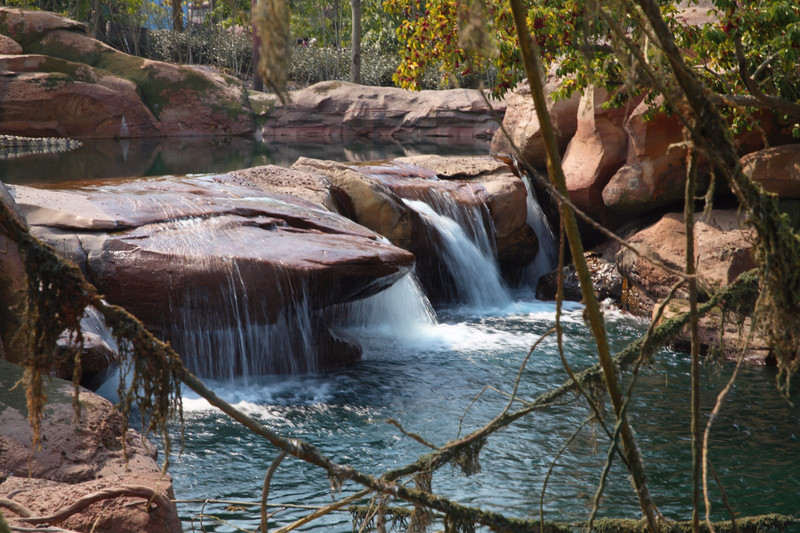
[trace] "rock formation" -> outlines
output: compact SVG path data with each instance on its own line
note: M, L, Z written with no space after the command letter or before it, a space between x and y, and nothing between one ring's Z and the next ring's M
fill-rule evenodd
M0 499L9 499L17 505L13 508L0 504L4 515L15 526L27 526L22 516L25 509L36 516L48 516L63 510L87 496L105 491L128 489L126 493L97 501L66 517L57 525L71 531L118 533L176 533L182 531L175 506L169 499L174 498L171 476L163 473L156 462L157 454L155 446L132 429L122 436L122 417L108 401L84 389L80 391L81 417L76 423L72 403L74 392L72 384L55 378L47 386L48 401L41 427L40 448L32 448L32 431L28 421L24 388L11 388L22 377L22 368L0 359L0 424L3 428L0 439ZM154 490L157 495L148 508L148 497ZM127 460L123 457L122 438L126 444ZM130 496L137 491L140 496Z

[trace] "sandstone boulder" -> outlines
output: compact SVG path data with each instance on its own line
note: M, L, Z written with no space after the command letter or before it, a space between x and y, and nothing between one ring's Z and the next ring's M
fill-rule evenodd
M618 215L625 217L636 216L683 200L685 188L686 170L686 149L683 143L682 125L676 115L669 115L663 112L656 112L652 118L648 119L648 110L653 105L642 101L632 113L625 126L628 136L628 153L625 165L616 172L602 191L602 199L606 207ZM702 191L705 169L701 169L700 180L697 188Z
M483 205L487 207L499 263L502 269L524 266L532 261L539 249L535 233L527 221L527 190L522 180L516 176L508 165L496 158L484 156L466 157L420 156L397 158L389 165L398 168L397 163L410 165L434 172L436 177L447 182L420 179L412 180L395 180L387 177L387 186L404 198L423 199L434 203L438 200L430 195L437 190L465 206L480 210Z
M10 37L20 44L26 54L46 56L89 66L133 83L143 102L158 122L163 135L177 136L212 135L237 135L251 133L255 130L254 116L247 102L246 92L239 81L206 69L187 67L147 60L122 53L90 37L85 26L52 13L27 11L11 8L0 8L0 33ZM105 129L88 136L135 136L143 133L131 132L129 123L127 133L118 118L113 122L116 127L111 135ZM75 118L68 114L58 113L53 116L53 134L70 129L69 121ZM57 84L60 78L52 73L36 83ZM30 104L28 111L35 112L35 108ZM38 74L26 70L30 77ZM77 79L84 84L86 79Z
M333 185L343 191L347 199L341 203L339 211L361 225L385 237L395 245L408 250L413 250L412 211L406 207L398 196L376 178L364 175L357 169L341 163L313 159L302 157L291 167L293 169L324 176Z
M577 116L577 128L574 136L567 147L562 163L570 199L577 207L605 225L613 225L613 217L603 202L602 192L611 178L624 163L628 152L628 136L623 127L630 110L630 104L619 108L603 108L613 95L600 88L589 88L582 96Z
M776 194L782 199L800 199L800 144L787 145L768 148L746 155L740 161L744 172L748 177L761 184L766 191Z
M74 391L71 383L57 379L47 382L47 403L41 429L41 448L32 448L32 430L29 426L24 389L10 389L22 377L22 368L0 360L0 451L0 471L4 478L0 483L0 498L9 499L39 516L53 514L89 494L132 486L141 487L158 493L148 510L146 498L127 496L113 497L91 505L68 517L57 526L73 531L119 533L147 531L176 533L182 531L175 506L169 499L174 498L171 477L163 474L156 462L157 451L154 445L132 430L122 435L122 417L108 401L86 390L80 391L81 419L75 423L72 402ZM7 508L2 511L13 526L27 525L20 515ZM128 460L123 459L122 438L125 438Z
M196 335L212 330L220 333L211 344L229 342L235 330L250 328L256 337L256 326L291 320L286 313L315 311L375 294L404 275L413 266L414 256L403 250L377 241L376 234L306 200L271 196L258 189L237 185L230 175L201 178L144 180L77 191L61 191L14 187L16 198L32 227L32 232L75 261L110 302L122 305L159 334L178 343L192 368L192 349L186 343L201 342ZM291 371L291 360L273 369L268 361L258 368L264 371ZM323 326L314 331L319 338L329 338ZM299 368L304 371L326 368L324 357L318 368ZM187 337L187 330L199 333Z
M478 91L463 89L412 92L397 88L362 86L339 81L325 81L291 93L291 103L275 106L265 111L264 138L279 138L328 140L355 137L407 138L444 137L469 139L490 137L498 127L492 114L503 115L505 105L496 102L491 110Z
M518 157L512 146L518 146L522 161L533 167L542 168L546 167L546 157L541 130L527 81L524 81L506 97L507 108L503 121L503 125L510 138L500 129L492 137L491 152L516 157ZM560 150L562 154L577 128L577 115L581 95L574 93L567 99L557 100L549 96L558 88L559 82L555 75L550 75L545 88L548 101L547 110L551 118L558 137Z
M0 68L14 74L0 78L0 89L4 96L4 111L0 120L0 131L23 136L109 137L144 137L161 135L161 126L139 96L135 83L83 64L41 55L17 55L13 56L0 56Z
M22 47L15 41L11 38L5 35L0 34L0 55L10 55L21 54L23 51Z
M702 213L695 216L695 258L697 266L699 288L707 294L713 293L722 286L730 284L738 275L755 267L752 251L752 230L745 227L739 214L735 211L713 210L706 219ZM631 312L649 316L655 302L667 296L671 288L678 280L676 276L667 272L626 248L622 248L617 254L616 261L620 272L630 282L631 298ZM644 255L654 256L673 269L680 270L685 269L685 236L683 215L679 213L669 213L656 223L632 236L628 241ZM685 288L677 292L678 297L686 297Z

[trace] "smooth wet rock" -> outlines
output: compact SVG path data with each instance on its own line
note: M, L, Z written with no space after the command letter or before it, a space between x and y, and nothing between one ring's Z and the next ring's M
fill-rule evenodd
M546 156L541 129L527 81L522 81L517 88L506 96L507 109L502 123L509 137L499 128L492 138L491 152L518 158L513 146L519 147L521 160L532 167L541 168L546 167ZM577 127L577 116L580 99L579 93L573 93L568 99L556 100L549 95L559 87L559 80L552 74L548 78L545 88L547 100L547 110L551 118L558 140L560 152L563 154Z
M562 165L570 200L580 209L607 227L616 225L612 214L603 203L602 193L611 178L625 162L628 152L628 135L624 129L625 120L632 109L631 104L613 108L603 107L614 96L603 88L588 88L582 97L577 116L577 129L567 148L563 158Z
M127 486L145 486L160 494L148 512L145 507L146 500L129 496L112 498L90 506L69 517L57 525L68 530L116 533L137 533L143 531L158 533L176 533L182 530L175 506L169 499L174 498L171 475L161 475L161 469L156 462L157 454L155 446L132 429L125 436L128 458L126 463L122 453L122 417L110 402L86 390L80 391L81 417L76 423L72 403L74 391L71 383L58 379L46 382L48 400L42 422L41 449L31 448L32 431L28 422L24 389L10 389L22 377L22 368L0 360L0 472L6 477L0 484L0 498L8 498L40 515L52 514L90 493ZM7 509L3 509L4 516L13 522L19 516Z
M189 317L214 317L208 326L234 328L246 324L273 324L288 307L302 304L312 311L370 296L391 285L414 265L413 254L379 241L375 233L308 201L285 196L275 197L257 189L238 185L231 175L200 178L143 180L75 192L14 187L14 192L35 233L77 263L109 301L123 306L154 330L166 336L181 329Z
M90 82L72 64L82 64L133 84L140 95L140 105L145 105L157 121L161 135L174 136L219 135L237 135L253 133L255 129L254 115L247 102L247 95L240 81L209 69L181 66L149 60L124 54L89 36L86 26L51 13L28 11L11 8L0 8L0 33L11 37L21 45L26 54L45 56L66 61L70 68L64 71L52 70L45 64L42 71L11 71L11 79L22 76L26 83L37 83L61 88L58 84L65 81ZM127 117L124 125L119 118L119 111L102 107L92 112L99 115L104 109L110 114L99 131L85 133L85 137L135 137L154 133L132 130ZM67 106L62 109L54 108L49 129L43 122L39 124L40 135L59 135L76 127L73 122L81 123L81 118L70 112L71 107ZM20 113L38 116L35 103L28 103ZM2 127L5 133L16 133L10 127L23 127L17 123ZM130 118L137 127L141 122L138 115ZM109 133L107 123L113 123L117 128Z
M361 225L385 237L395 245L411 251L414 243L411 210L403 204L401 199L377 178L364 175L356 168L340 163L302 157L291 167L293 169L321 176L327 179L347 196L347 209L342 213Z
M745 226L740 214L735 211L712 210L707 220L702 213L695 216L695 257L697 268L699 289L707 294L712 294L723 286L727 286L741 274L755 267L752 248L753 230ZM625 247L617 253L616 260L619 270L630 283L632 292L631 311L637 314L649 316L655 302L665 297L679 278L636 255ZM643 254L653 254L671 268L682 271L685 267L685 233L682 213L669 213L653 225L633 235L627 241ZM676 294L680 299L687 296L686 289L681 287Z
M263 133L265 138L281 138L319 141L358 137L390 138L399 139L435 137L464 138L489 138L498 127L492 111L478 91L463 89L439 91L409 91L397 88L364 86L338 81L325 81L291 93L291 102L265 110ZM506 109L501 101L493 104L495 114L501 117Z
M763 186L766 191L777 195L782 199L800 199L800 143L767 148L751 153L741 158L740 161L744 174Z

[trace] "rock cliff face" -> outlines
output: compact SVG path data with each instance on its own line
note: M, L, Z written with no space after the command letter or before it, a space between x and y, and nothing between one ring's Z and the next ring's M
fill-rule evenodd
M75 423L72 402L74 392L71 383L57 379L50 381L47 391L48 399L41 429L40 449L31 448L32 431L28 423L24 389L10 389L22 377L22 368L0 360L0 460L0 499L10 499L17 505L16 510L3 506L3 513L12 525L25 527L23 508L35 516L48 516L61 511L85 497L104 491L118 491L122 489L137 489L140 495L132 496L133 490L91 504L66 517L57 525L68 530L81 532L136 533L144 531L156 533L177 533L182 530L175 506L169 499L174 498L171 476L162 474L156 460L157 454L155 446L132 429L121 435L121 416L108 401L86 390L80 391L81 419ZM157 493L152 506L147 507L147 494ZM128 460L123 459L122 438L125 438Z
M25 11L17 8L0 8L0 33L4 39L0 43L0 69L5 73L0 79L4 110L0 122L0 133L33 136L56 136L110 138L165 136L233 135L253 133L255 129L254 117L241 82L213 71L152 61L124 54L92 38L84 25L48 12Z

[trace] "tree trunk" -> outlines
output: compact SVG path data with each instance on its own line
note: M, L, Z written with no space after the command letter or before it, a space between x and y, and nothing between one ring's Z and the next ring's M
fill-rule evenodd
M350 79L351 83L361 84L361 21L362 11L361 0L351 0L352 21L351 34L351 62Z
M183 30L182 7L182 0L171 0L173 30L179 31Z
M261 40L259 31L253 16L252 31L253 40L252 53L253 88L253 90L264 92L264 83L259 71L258 66L260 59L260 54ZM251 13L255 13L258 0L251 0Z

